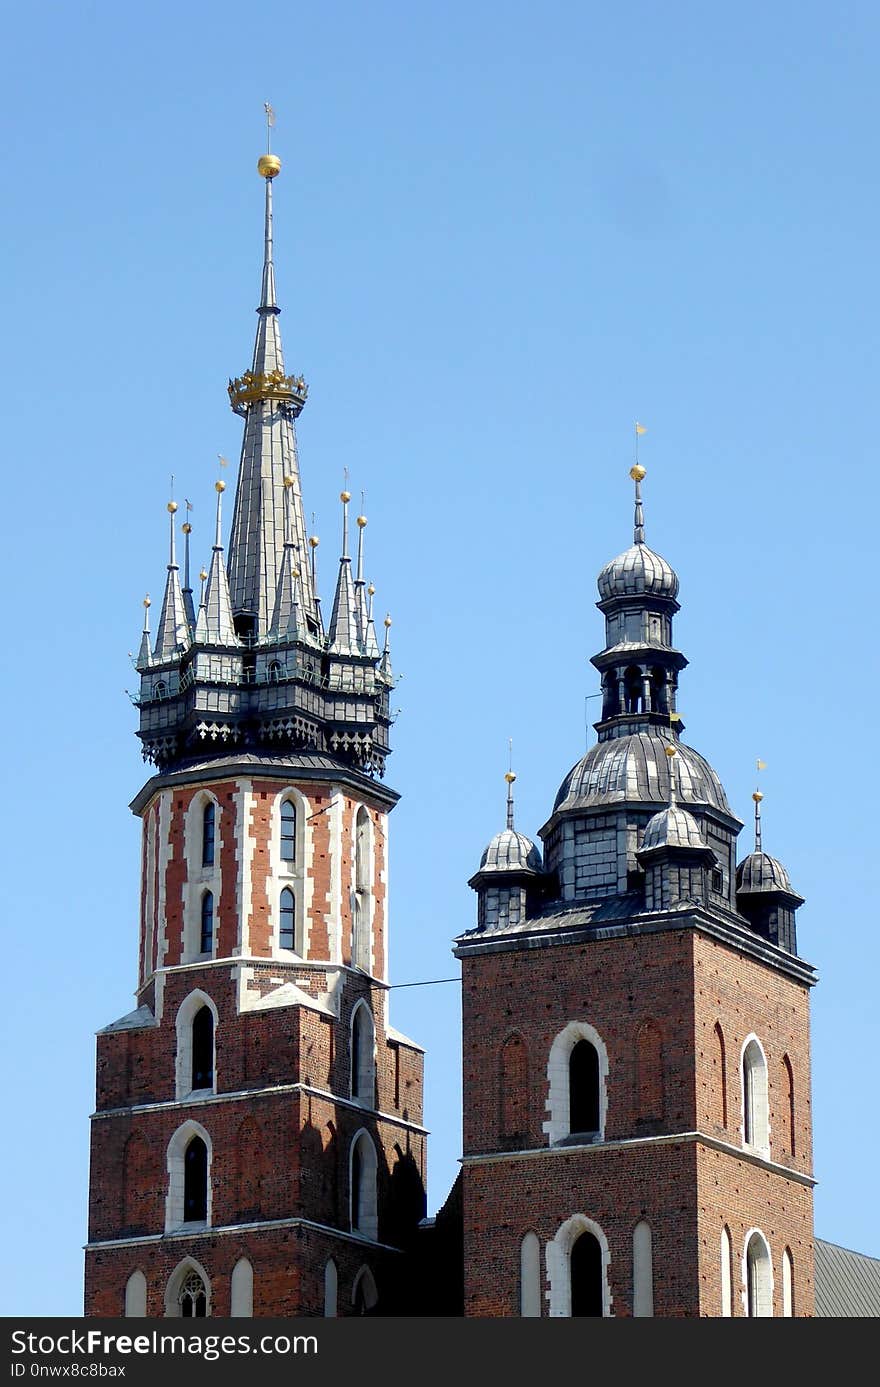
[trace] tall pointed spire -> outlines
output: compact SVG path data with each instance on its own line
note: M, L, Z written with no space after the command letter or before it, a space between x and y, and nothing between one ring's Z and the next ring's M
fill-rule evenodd
M380 654L376 635L373 614L373 602L375 589L371 582L367 588L368 599L367 608L367 620L364 644L365 654L377 660Z
M284 478L292 477L292 524L294 548L302 555L306 554L307 535L304 522L294 423L306 402L307 388L303 379L285 374L275 283L272 189L282 161L269 151L258 160L258 171L265 181L264 252L257 331L251 370L228 384L231 407L245 419L245 424L231 534L228 569L232 610L242 630L262 641L271 625L284 548ZM307 568L302 576L306 620L313 629L318 628L311 574Z
M194 630L196 618L193 601L193 594L190 579L190 538L192 530L192 525L187 519L182 526L185 546L184 557L184 581L182 593L187 616L191 631ZM191 507L187 501L187 511Z
M302 639L305 634L301 615L302 601L302 586L301 561L294 547L291 518L293 478L288 476L285 480L286 496L285 525L285 550L276 592L272 620L268 634L271 640Z
M348 550L348 505L351 499L349 491L343 490L340 494L343 510L343 539L339 570L328 636L330 652L334 654L362 654L358 616L357 598L351 572L351 560Z
M390 629L392 625L392 618L387 612L384 621L385 634L379 670L388 680L392 680L392 670L390 652Z
M167 504L170 520L170 553L165 590L153 654L154 661L169 660L188 647L191 639L188 620L179 579L179 569L176 559L175 536L175 516L178 506L173 500Z
M378 649L374 652L367 649L368 634L370 629L369 618L369 613L363 569L364 534L367 523L367 517L363 514L359 514L356 519L358 530L358 541L356 571L354 583L359 642L361 648L368 654L378 654Z
M152 660L149 620L149 609L152 603L148 593L143 599L144 613L144 623L141 640L135 667L141 673L150 667Z
M223 558L222 531L222 497L226 483L219 479L215 484L217 498L215 543L213 547L212 557L203 591L196 627L196 641L203 644L234 646L238 643L233 621L227 574Z

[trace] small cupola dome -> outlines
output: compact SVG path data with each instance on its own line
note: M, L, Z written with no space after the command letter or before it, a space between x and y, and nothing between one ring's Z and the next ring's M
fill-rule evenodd
M511 828L506 828L493 837L481 856L479 872L517 872L540 873L543 867L541 852L534 842L524 835Z
M651 818L646 826L641 847L643 851L660 847L693 848L702 849L706 847L698 822L691 813L677 804L670 804Z
M792 886L786 869L777 859L762 851L753 851L737 866L736 879L737 894L770 892L792 892Z

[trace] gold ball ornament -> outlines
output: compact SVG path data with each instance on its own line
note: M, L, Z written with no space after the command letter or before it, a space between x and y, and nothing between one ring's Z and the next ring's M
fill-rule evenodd
M276 155L267 153L260 156L257 165L258 172L260 176L270 180L275 178L280 173L282 165L280 158Z
M756 804L760 804L764 797L763 793L756 790L752 795L753 800Z
M364 528L367 524L367 517L363 515L357 515L356 522L359 528Z
M389 613L384 619L384 623L383 623L386 628L390 628L392 624L392 620Z
M286 475L283 479L283 484L285 489L289 489L294 483L294 478L290 475Z
M147 610L151 605L151 600L149 594L146 594L143 600L143 605Z
M318 535L313 535L309 537L309 544L313 549L317 548L320 542Z
M374 586L371 582L367 589L368 594L370 597L374 596L376 590Z
M203 582L207 580L208 575L206 569L202 568L199 573L199 579Z
M667 757L671 758L677 755L677 748L671 745L667 745L664 749Z
M167 503L167 509L170 514L174 514L178 509L177 503L172 500Z
M646 477L646 470L641 464L635 464L630 470L629 475L635 481L640 482Z
M347 503L350 501L351 497L350 493L346 490L340 491L340 499L343 503Z
M188 522L184 522L182 528L183 534L187 535L191 534L192 530L192 525Z
M505 775L505 779L508 784L511 785L516 781L516 774L509 770Z
M222 479L215 481L215 489L218 494L222 494L222 493L226 488L226 483Z

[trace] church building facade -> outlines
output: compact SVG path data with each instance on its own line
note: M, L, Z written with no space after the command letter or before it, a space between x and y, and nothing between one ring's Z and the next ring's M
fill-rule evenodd
M782 864L762 850L759 794L755 796L755 850L736 862L740 824L711 765L683 740L676 692L687 661L672 640L679 584L672 567L646 545L641 467L636 465L634 543L598 575L606 644L593 660L603 687L597 742L565 777L537 845L514 827L513 775L508 775L507 826L492 839L473 878L478 923L454 941L463 974L463 1151L461 1176L438 1219L426 1221L422 1050L388 1019L388 820L398 796L385 783L392 681L388 617L379 642L364 567L366 517L357 515L349 553L349 492L341 492L343 541L331 614L325 624L317 585L317 538L305 526L294 426L308 389L284 368L275 285L272 190L281 162L269 153L258 162L265 185L263 274L252 368L229 383L230 405L245 421L228 556L222 540L223 480L216 482L216 541L195 593L190 583L190 530L171 501L168 576L155 633L148 603L138 659L140 739L154 772L131 805L143 824L136 1008L98 1033L85 1296L87 1316L324 1316L452 1313L475 1317L811 1316L815 1308L808 998L815 972L796 952L797 895Z

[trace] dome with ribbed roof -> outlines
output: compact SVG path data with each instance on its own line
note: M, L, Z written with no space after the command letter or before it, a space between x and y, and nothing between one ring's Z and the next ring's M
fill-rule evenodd
M677 761L677 798L684 803L714 808L727 815L731 813L725 792L715 771L697 751L679 741L675 743L678 754L674 759L665 754L671 738L658 731L644 731L596 743L566 776L556 797L554 812L576 810L625 802L665 803L669 801L670 779L669 759Z
M777 859L762 851L753 851L737 866L736 879L736 894L744 893L779 892L793 893L793 889L786 869Z
M511 828L506 828L493 837L481 857L479 871L494 872L519 872L540 873L543 867L541 852L532 840Z
M637 542L604 566L598 577L598 590L603 600L615 597L640 595L655 596L676 599L679 589L679 579L667 561L642 542Z
M664 846L672 847L701 849L706 847L697 821L689 812L677 804L672 804L657 813L651 818L646 826L641 846L643 851Z

